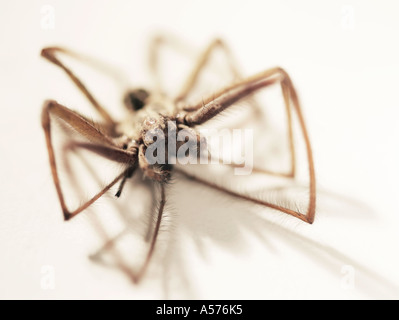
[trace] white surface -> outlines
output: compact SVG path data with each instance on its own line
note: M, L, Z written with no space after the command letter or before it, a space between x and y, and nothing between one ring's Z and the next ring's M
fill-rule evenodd
M22 3L2 1L0 5L1 62L0 129L1 180L0 201L0 298L121 298L131 299L164 298L205 298L238 299L293 298L374 299L399 297L399 259L398 255L399 225L398 194L399 168L398 136L399 102L397 92L399 23L397 19L398 5L397 1L286 1L282 2L256 1L29 1ZM100 58L125 68L135 81L140 82L146 71L144 67L148 34L159 29L176 34L200 49L215 35L226 39L247 75L278 65L283 67L291 74L300 95L314 151L319 191L318 212L314 225L310 226L266 210L260 210L189 182L177 182L170 188L171 230L161 235L165 258L158 257L145 281L138 286L133 285L120 273L87 260L97 241L87 214L69 223L63 223L51 177L40 119L42 100L53 98L75 107L84 100L62 72L39 57L40 48L50 45L62 45ZM51 5L55 11L54 29L46 30L41 27L43 5ZM53 287L46 289L46 277L51 275L45 266L51 266L54 277Z

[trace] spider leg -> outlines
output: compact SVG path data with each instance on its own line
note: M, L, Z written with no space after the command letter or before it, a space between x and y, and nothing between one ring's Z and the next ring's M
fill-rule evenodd
M142 266L137 274L133 279L134 282L139 282L145 273L147 269L153 255L159 232L164 211L165 204L166 202L165 187L164 183L160 183L161 191L161 198L159 204L156 221L154 230L152 234L150 243L148 251L144 262Z
M152 38L149 47L148 61L150 73L152 75L154 86L155 86L154 91L161 94L165 92L164 91L161 79L159 67L159 57L161 48L165 46L169 46L179 51L183 52L187 52L188 47L184 44L177 38L173 37L170 35L165 35L161 34Z
M292 108L295 112L299 121L300 127L305 144L308 163L309 179L309 205L306 215L289 209L263 202L247 196L243 196L226 189L225 192L270 207L274 208L294 216L308 223L313 223L315 214L316 200L315 172L314 168L313 157L309 138L296 91L288 74L282 68L273 68L239 82L221 90L213 96L208 98L192 108L197 111L189 112L183 116L181 121L188 126L193 126L200 125L211 119L238 101L266 87L276 83L280 83L284 99L287 114L288 130L291 160L291 170L285 175L288 177L294 177L296 172L295 163L295 153L292 124ZM207 183L197 178L198 181L220 190L225 188L216 186L211 183ZM278 176L282 173L274 173Z
M117 241L130 231L129 224L117 236L110 237L103 224L96 215L91 215L91 220L97 232L104 242L100 248L90 255L90 258L94 261L101 261L100 256L106 251L110 253L114 260L117 268L125 273L133 282L137 283L141 278L140 274L136 274L134 273L124 257L124 255L117 246ZM125 175L121 178L121 182L116 196L119 197L124 184L127 179L132 177L137 167L137 162L126 171L125 170ZM97 183L101 186L101 182L98 176L97 172L95 172L87 161L83 158L80 159ZM150 235L153 235L153 225L150 220L145 239L147 243L151 241L151 246L155 247L155 239ZM75 143L70 143L63 149L65 158L69 152L74 152L79 145ZM72 169L68 167L68 175L72 175L75 188L81 189L76 179L76 177ZM129 222L125 215L120 212L123 220L128 224ZM146 256L145 264L148 264L152 256ZM151 188L153 197L155 197L155 192L154 188ZM145 270L140 270L140 272L144 274ZM152 208L154 210L155 203ZM67 162L67 159L63 160ZM154 248L151 249L153 252Z
M237 79L241 78L240 72L237 69L236 64L228 47L221 39L214 39L206 48L203 52L199 57L194 67L180 91L178 95L175 99L176 103L177 102L184 100L193 88L201 72L209 61L213 52L219 49L223 51L226 57L227 62L231 71L232 71L234 78ZM192 111L185 108L184 110L188 111Z
M127 174L137 157L134 153L123 150L113 143L112 140L101 132L99 130L78 114L63 106L54 101L47 101L43 107L42 116L42 126L44 130L51 169L53 179L65 220L68 220L87 208L98 199L114 185ZM89 150L111 160L120 162L127 165L127 169L125 170L87 202L83 203L76 209L71 211L67 208L63 194L58 174L54 151L51 138L51 121L50 116L54 117L59 121L63 121L69 125L80 134L86 137L91 143L77 143L73 146Z
M142 265L140 267L137 272L133 272L127 265L121 255L115 247L112 251L116 260L117 264L130 278L134 283L138 283L143 277L147 269L152 258L154 253L155 247L158 237L165 206L166 201L165 188L164 184L160 182L161 192L161 198L159 202L155 224L152 231L148 236L149 240L149 246ZM108 240L102 247L90 256L94 259L98 259L102 252L111 248L116 244L116 240L124 235L128 230L126 229L118 235L112 239Z
M199 56L194 67L191 71L185 82L180 90L178 95L174 99L176 104L177 103L185 99L189 93L190 93L204 68L208 64L213 53L218 49L222 50L225 55L228 66L232 73L234 78L237 79L242 78L228 46L220 39L214 39ZM176 38L169 35L158 35L152 39L149 49L149 65L155 86L157 92L163 92L162 86L159 74L159 53L162 46L168 45L182 52L188 52L187 45L184 44ZM189 112L193 110L185 110Z
M99 69L105 72L110 73L112 72L108 69L105 70L104 66L89 60L84 57L64 48L54 47L48 47L41 50L41 56L63 69L69 77L86 97L92 105L101 116L112 132L115 126L115 122L111 116L100 104L95 97L91 94L87 88L79 78L73 73L71 69L64 64L58 57L58 54L61 53L81 60L85 60L91 62L91 65L95 65ZM116 77L114 72L114 77Z

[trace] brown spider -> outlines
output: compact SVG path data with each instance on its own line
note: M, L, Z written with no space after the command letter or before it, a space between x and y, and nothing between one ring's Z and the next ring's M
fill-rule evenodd
M222 40L214 40L203 52L189 77L177 97L171 98L161 93L160 89L150 92L143 89L135 89L126 93L124 100L126 106L132 116L123 121L117 122L111 116L98 102L69 68L59 60L58 54L62 54L79 57L72 51L56 47L44 48L41 53L43 57L62 68L87 98L103 120L100 127L82 115L52 100L45 102L42 113L42 124L45 134L52 175L65 220L69 220L90 206L113 186L120 182L116 197L120 196L126 180L132 177L137 170L141 170L145 176L159 184L161 192L156 221L149 248L145 261L138 273L133 274L129 272L133 281L138 282L142 277L153 254L158 235L166 200L165 185L170 179L173 172L177 171L195 181L233 196L284 212L308 223L313 223L315 214L315 177L312 153L307 131L296 92L289 76L282 68L276 67L239 81L216 92L195 105L185 104L185 99L194 86L203 68L207 63L212 52L217 48L222 49L226 55L227 61L231 62L230 52ZM202 139L195 128L211 119L239 101L275 83L280 83L287 113L291 157L292 163L290 172L283 174L290 179L295 177L295 162L292 123L292 110L296 113L302 135L305 142L309 176L309 204L306 214L227 189L197 176L192 175L176 167L168 161L161 163L149 163L146 152L154 142L149 133L162 132L167 144L171 143L168 131L180 132L185 130L186 135L193 137L198 147ZM73 210L67 208L57 168L52 140L52 121L67 124L77 134L85 138L89 142L71 142L71 149L84 149L123 165L123 171L93 197ZM152 42L151 51L152 62L151 67L156 75L157 69L157 52L160 46L168 40L163 37L158 37ZM168 160L177 154L170 154L166 148L164 157ZM234 65L229 63L233 73L239 77ZM276 172L265 172L269 174L282 175ZM156 87L161 87L157 82Z

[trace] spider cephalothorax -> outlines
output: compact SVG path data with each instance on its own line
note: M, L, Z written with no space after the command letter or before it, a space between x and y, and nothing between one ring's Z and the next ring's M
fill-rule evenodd
M196 130L177 122L175 118L158 114L157 117L146 117L142 123L140 132L138 152L139 157L138 159L140 167L146 176L154 180L161 182L167 182L170 178L171 172L173 165L180 161L187 162L187 158L194 160L199 156L199 150L206 148L206 142Z

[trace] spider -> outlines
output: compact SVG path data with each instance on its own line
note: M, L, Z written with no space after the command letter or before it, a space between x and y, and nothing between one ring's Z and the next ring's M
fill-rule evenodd
M100 124L95 123L84 116L53 100L49 100L44 103L41 120L44 131L53 181L65 220L69 220L86 209L115 185L120 183L115 196L119 197L127 180L140 170L145 176L160 186L160 197L154 227L145 260L138 272L128 272L131 278L136 284L142 278L153 255L164 211L166 199L165 186L176 171L192 180L240 199L278 210L310 224L314 222L316 202L315 174L311 146L297 94L289 75L285 70L279 67L272 68L247 78L242 78L232 61L231 54L226 44L218 38L210 43L202 53L177 96L169 97L162 92L159 81L155 82L155 89L151 91L141 88L134 88L126 93L123 100L130 116L124 121L116 121L89 91L79 78L59 58L60 54L78 57L73 51L58 47L43 48L40 55L62 69L86 97L102 119ZM305 143L309 178L309 194L307 212L304 213L234 191L187 172L168 162L162 163L149 163L146 151L153 145L154 140L148 138L148 133L159 132L167 134L168 129L178 133L184 130L199 144L201 138L196 128L212 119L235 104L272 84L280 84L288 120L289 142L292 163L290 171L284 175L288 178L295 178L295 155L292 125L292 112L296 113L303 139ZM65 124L74 131L76 135L83 137L85 142L71 142L69 147L73 150L84 149L95 154L123 165L122 172L90 199L71 211L66 204L57 166L52 137L52 122ZM222 51L233 73L240 80L217 91L212 95L204 98L196 104L190 104L185 101L213 52L218 49ZM169 41L167 37L159 36L153 39L150 47L151 69L156 76L158 70L158 58L160 47ZM170 159L171 154L166 150L166 159ZM264 172L268 174L279 174L276 172Z

